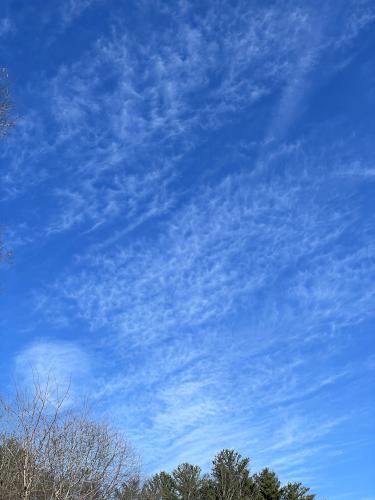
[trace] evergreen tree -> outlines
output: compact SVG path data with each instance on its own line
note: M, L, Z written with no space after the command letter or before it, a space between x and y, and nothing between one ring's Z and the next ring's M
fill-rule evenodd
M176 486L173 477L169 474L165 472L161 472L156 474L148 480L145 483L142 490L142 500L178 500L176 492Z
M260 500L281 500L281 493L280 482L274 472L267 468L264 468L259 474L255 475L255 479L256 487L258 494Z
M178 499L183 500L196 500L200 498L202 484L201 471L199 466L192 465L188 463L183 463L178 466L173 472L172 474L174 481Z
M215 487L215 498L218 500L241 500L250 499L252 494L253 486L248 467L249 463L249 458L242 458L238 452L226 449L217 454L213 462L212 473L212 477Z
M316 495L312 494L309 494L310 488L305 487L300 483L289 483L281 489L281 500L314 500Z
M118 491L116 496L116 500L140 500L141 496L141 489L140 480L139 476L134 478L131 478L128 482L123 485L120 491Z
M199 499L202 500L216 500L216 494L215 483L209 474L205 474L202 478L202 483L200 491L200 495Z

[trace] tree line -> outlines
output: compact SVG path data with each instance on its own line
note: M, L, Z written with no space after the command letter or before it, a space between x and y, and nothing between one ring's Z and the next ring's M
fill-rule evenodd
M105 423L101 423L90 417L89 411L84 408L78 412L72 410L67 391L62 394L58 387L48 383L42 386L36 381L32 394L17 389L10 402L0 399L0 500L313 500L316 496L308 492L308 488L299 483L292 483L282 486L276 474L267 468L256 474L250 474L248 458L244 458L237 451L226 449L218 453L213 460L211 472L203 474L199 466L186 463L180 465L170 473L160 472L147 479L142 478L137 455L122 435L114 431Z
M200 466L184 463L180 465L171 473L163 472L156 474L147 480L141 486L139 478L124 486L121 498L125 500L314 500L315 495L309 493L309 489L300 483L290 483L282 487L276 473L265 467L260 473L251 475L249 469L249 458L243 458L236 450L224 449L217 454L213 460L211 472L203 475Z

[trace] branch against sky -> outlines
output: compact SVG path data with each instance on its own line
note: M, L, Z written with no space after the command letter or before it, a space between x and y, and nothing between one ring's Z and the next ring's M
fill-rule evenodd
M111 430L108 425L95 422L89 416L85 408L72 410L66 407L70 388L62 388L50 379L39 382L38 372L34 372L33 384L30 392L17 388L11 401L0 400L0 416L2 427L0 438L0 464L2 497L30 499L36 496L42 499L53 498L57 500L78 496L82 499L103 498L114 499L118 490L137 475L137 460L130 446L121 435Z
M13 108L10 95L8 69L0 67L0 140L4 140L7 136L14 125L14 119L12 110ZM4 228L0 226L0 265L3 261L8 262L12 259L12 251L6 247L6 243L4 241ZM5 20L0 25L0 36L7 33L9 25Z
M12 110L12 105L10 95L9 82L9 78L7 68L0 68L0 138L7 136L10 130L14 124L14 120Z

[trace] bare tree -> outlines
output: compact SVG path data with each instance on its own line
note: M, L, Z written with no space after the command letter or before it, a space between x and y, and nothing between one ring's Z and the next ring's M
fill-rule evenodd
M6 68L0 67L0 139L4 138L7 135L14 124L14 119L12 113L12 105L10 95L8 80L8 73ZM0 262L9 260L11 258L12 252L5 248L4 249L3 236L4 229L0 226Z
M31 398L18 390L12 403L1 402L0 469L0 499L5 500L109 500L115 498L120 488L137 476L138 470L137 461L131 448L120 434L113 431L105 424L95 422L89 418L87 411L82 411L78 414L67 408L67 393L61 394L51 390L51 384L48 383L43 387L36 383Z
M10 95L8 81L8 73L6 68L0 68L0 137L6 136L11 128L14 124L14 120L12 116L12 104L10 99Z

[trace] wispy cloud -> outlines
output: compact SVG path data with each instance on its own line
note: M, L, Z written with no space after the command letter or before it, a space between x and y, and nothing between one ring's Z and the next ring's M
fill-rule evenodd
M339 247L326 251L327 245L339 242L345 231L350 231L357 215L339 207L339 199L328 190L323 196L323 183L316 177L297 178L292 174L283 179L277 177L266 185L256 176L231 176L216 186L202 189L193 200L175 212L166 225L162 235L122 247L115 247L112 251L90 256L84 271L75 272L60 289L68 300L77 306L76 312L94 326L109 324L127 337L142 342L186 328L196 327L214 319L218 321L237 310L247 310L264 289L278 295L278 281L291 266L297 266L296 275L290 275L290 298L303 303L303 291L310 282L311 293L306 290L306 294L316 305L317 315L323 314L322 304L317 304L319 292L323 301L323 287L329 304L326 314L337 321L337 308L342 308L345 314L362 317L370 309L371 295L363 279L364 268L360 264L365 255L362 250L345 248L346 256L342 255ZM319 277L320 292L316 288L314 299L311 273ZM343 271L347 266L350 278L347 282ZM327 274L327 284L323 286L322 277ZM365 251L371 261L371 249ZM313 200L320 191L319 202ZM356 277L356 288L350 285Z
M66 26L70 24L80 16L87 9L91 6L101 1L102 0L67 0L61 8L62 18L64 25Z
M68 392L69 401L73 402L75 397L84 395L87 390L87 384L90 377L91 368L91 361L89 353L77 344L72 342L54 341L46 338L33 341L32 343L21 350L15 357L15 370L16 380L20 381L32 390L36 382L42 387L51 386L52 390L57 390L61 394ZM83 388L86 384L86 390Z
M285 90L270 129L270 136L276 135L276 129L285 129L292 120L302 96L305 91L305 77L322 52L332 51L333 38L321 38L321 22L314 11L297 7L285 10L276 4L272 8L256 7L240 2L236 8L210 10L192 19L190 11L182 6L171 27L166 27L157 37L135 38L122 23L115 25L110 36L100 37L92 48L85 50L76 62L58 67L55 76L45 80L41 93L40 81L34 90L50 112L48 123L33 112L21 122L17 135L3 154L8 167L3 180L3 193L13 195L31 188L43 191L56 208L45 222L47 236L78 227L85 231L116 221L123 215L134 214L127 224L131 227L166 211L175 193L169 188L170 180L183 174L182 161L186 154L199 146L203 132L218 129L232 122L238 112ZM88 2L70 2L69 9L77 13L87 6ZM52 168L44 168L52 150L55 154ZM160 185L164 186L164 195L155 195ZM23 152L19 151L21 129ZM143 210L145 191L148 199ZM164 15L172 15L168 8Z
M371 248L365 249L368 233L357 233L364 240L351 245L341 245L360 217L360 205L348 211L342 202L354 187L339 183L342 165L332 165L329 176L321 177L319 167L299 148L290 148L282 157L289 169L264 183L266 172L231 176L212 186L204 186L163 223L163 232L133 242L121 240L112 248L82 257L66 279L55 287L54 295L60 295L60 310L84 320L93 329L110 329L110 343L128 367L111 382L104 382L101 397L105 402L116 393L121 400L132 401L132 410L125 404L115 404L121 422L139 442L145 456L150 457L149 467L170 466L183 458L200 462L223 446L251 447L258 467L272 461L286 477L321 451L326 435L344 422L338 417L333 420L303 412L304 405L351 375L346 370L336 373L324 366L321 373L306 371L312 360L304 346L311 344L326 352L334 336L344 327L373 316ZM140 427L139 420L146 407L150 418ZM235 337L221 327L232 323ZM270 436L265 443L256 441L258 434ZM163 464L154 449L163 450ZM339 451L333 447L325 455ZM305 167L300 171L302 157Z
M127 17L119 4L94 41L70 54L26 86L33 99L16 131L2 149L1 197L16 221L18 241L32 246L45 265L31 293L36 297L35 317L59 331L77 334L72 342L37 336L15 356L16 373L29 381L32 366L45 380L51 372L62 385L72 381L72 387L94 387L95 407L134 438L150 471L188 460L204 465L220 447L234 447L254 457L254 468L272 464L286 479L314 478L333 456L339 461L344 441L334 437L362 410L336 411L356 384L373 369L373 360L362 355L363 367L340 359L341 338L351 338L347 332L374 317L373 219L369 214L368 190L373 178L373 164L363 151L352 124L310 122L302 134L295 129L318 87L338 73L356 53L355 39L368 29L375 15L371 2L350 2L340 10L330 4L320 11L312 3L278 2L256 5L245 1L223 6L180 1L173 5L167 2L137 2ZM57 10L65 27L54 39L55 44L86 17L80 14L100 6L93 0L69 1ZM22 203L21 224L12 210L16 201ZM52 276L49 265L54 258L59 267ZM161 20L155 31L154 19Z

